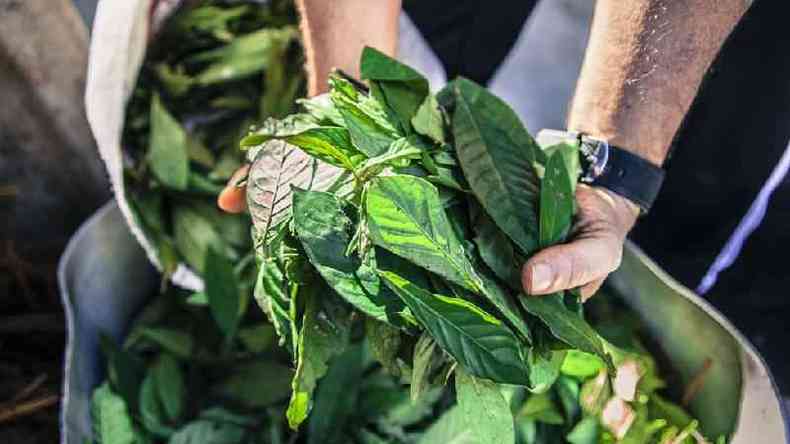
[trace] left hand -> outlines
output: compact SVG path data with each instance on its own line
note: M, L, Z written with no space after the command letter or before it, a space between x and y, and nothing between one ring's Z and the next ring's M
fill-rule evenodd
M220 209L229 213L241 213L247 208L246 197L246 186L239 187L238 183L242 181L247 176L250 166L249 164L245 164L234 173L223 190L218 197L217 203Z

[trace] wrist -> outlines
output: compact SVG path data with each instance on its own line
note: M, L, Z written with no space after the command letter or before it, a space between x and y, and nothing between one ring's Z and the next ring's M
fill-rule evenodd
M614 232L618 233L623 239L634 226L641 212L640 207L632 201L603 187L579 184L577 188L577 198L581 208L593 209L600 213L591 220L608 221L612 226L609 228L614 228Z

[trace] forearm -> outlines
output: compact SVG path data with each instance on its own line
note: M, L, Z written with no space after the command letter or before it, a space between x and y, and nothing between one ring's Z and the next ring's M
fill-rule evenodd
M359 76L359 58L364 46L371 46L389 55L395 55L397 50L398 32L398 19L401 6L401 0L297 0L297 5L301 15L301 25L306 57L306 67L308 78L308 95L314 95L327 91L326 79L333 68L338 68L354 76Z
M728 35L748 7L747 0L598 0L587 50L568 120L568 128L609 140L612 144L632 150L656 164L662 163L674 136L693 99L705 73Z

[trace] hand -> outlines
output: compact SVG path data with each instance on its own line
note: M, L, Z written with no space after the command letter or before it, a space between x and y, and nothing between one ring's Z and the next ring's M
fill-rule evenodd
M577 219L568 243L547 248L534 255L524 266L522 272L522 283L527 295L544 295L563 290L581 287L582 300L586 300L596 292L610 273L620 266L623 244L628 233L633 226L639 213L639 208L629 200L605 189L580 184L577 188L576 195L578 207Z
M246 186L237 186L247 176L249 169L249 164L245 164L234 173L223 190L218 197L217 203L220 209L229 213L242 213L246 208Z

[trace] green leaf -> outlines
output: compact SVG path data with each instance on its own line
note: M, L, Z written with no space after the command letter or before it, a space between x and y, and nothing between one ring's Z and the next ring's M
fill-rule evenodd
M533 394L528 398L526 402L522 407L518 414L522 418L532 419L538 422L549 424L558 425L564 424L565 420L562 414L555 404L551 397L550 393L541 393L539 394Z
M555 294L544 296L523 296L519 298L523 306L528 312L541 319L555 337L582 351L598 355L606 362L611 361L605 349L601 338L595 330L583 319L577 314L567 309L560 295Z
M547 350L540 350L541 346L537 344L529 350L527 360L529 368L530 391L534 393L543 393L550 389L555 383L560 373L560 368L564 358L564 353Z
M223 239L221 235L217 232L210 220L205 217L192 207L184 205L174 205L171 211L176 245L179 252L189 266L200 274L203 273L208 250L212 249L232 260L237 259L238 255Z
M417 133L427 137L439 144L444 144L446 141L444 130L444 119L435 96L429 94L418 109L411 121L412 126Z
M383 154L388 148L399 136L394 128L387 119L386 113L378 102L366 94L358 92L350 82L337 75L331 75L329 81L331 90L330 95L335 107L340 113L344 121L344 125L348 130L354 146L368 157L373 157Z
M377 175L387 167L403 168L408 167L412 160L420 159L429 148L418 136L401 137L395 140L379 155L365 161L360 168L357 174L362 180Z
M313 97L298 99L297 103L303 107L307 113L315 119L321 126L341 126L345 124L344 118L334 104L329 93L325 93Z
M657 394L654 393L650 395L648 404L651 418L659 418L666 419L669 424L682 428L688 426L694 419L679 405L669 401Z
M138 396L139 388L144 376L144 363L135 355L123 349L119 348L113 340L102 334L100 337L100 344L107 361L108 378L114 391L122 397L130 409L136 408L138 401Z
M298 340L298 355L296 372L292 381L292 394L287 413L288 422L292 429L296 429L307 417L310 406L312 395L318 380L326 374L329 360L342 352L346 347L349 331L348 321L343 319L335 320L319 311L321 307L318 294L314 291L305 295L305 311Z
M558 243L564 241L571 227L575 204L575 196L571 185L573 180L567 166L565 158L573 155L573 151L562 149L555 152L549 157L540 190L540 230L539 243L542 248L548 247ZM575 150L574 146L564 145L570 149Z
M298 35L298 31L295 26L286 26L281 28L274 28L262 29L234 39L225 46L198 53L190 57L189 61L195 63L208 63L207 67L202 70L195 78L197 82L203 85L209 85L241 79L257 73L269 66L276 63L282 63L281 57L283 49L295 41Z
M189 160L186 134L182 127L166 109L158 95L154 95L151 103L150 116L150 133L149 150L147 155L148 163L155 177L165 186L177 190L184 190L188 187L189 169Z
M201 291L202 292L196 292L191 295L186 299L186 303L190 305L201 306L208 306L209 304L207 296L205 292Z
M179 65L172 67L165 63L160 63L155 66L153 70L157 77L168 94L176 97L180 97L187 93L192 86L194 82L192 77L184 73L183 66Z
M168 352L182 359L187 359L191 356L194 349L194 338L189 333L172 328L162 327L149 327L141 330L140 333L141 337L153 342Z
M271 140L280 140L297 147L309 155L331 165L348 170L353 170L367 157L353 145L349 132L346 128L335 126L319 126L308 116L297 114L279 121L268 120L263 126L253 133L245 137L241 142L241 147L251 147L260 145Z
M580 383L572 378L562 376L557 379L555 386L555 392L563 408L568 423L575 423L581 411L579 403L580 389Z
M231 369L232 374L211 390L216 394L242 404L247 407L254 408L264 407L286 399L289 393L289 383L294 373L288 367L272 362L267 358L250 363L236 366Z
M198 416L201 419L222 423L229 423L241 426L252 427L259 423L260 419L257 413L242 414L231 411L223 407L210 407L200 412Z
M418 442L418 444L435 444L439 443L446 444L478 444L464 414L458 405L445 412L433 425L432 424Z
M410 389L410 398L415 403L430 386L430 379L434 364L434 352L436 348L436 343L430 335L423 333L415 344L412 363L412 369Z
M347 420L351 418L355 406L358 383L363 371L363 355L361 345L348 348L345 352L334 359L325 376L316 390L314 410L308 424L308 444L329 444L341 442L342 431Z
M456 236L441 205L437 189L427 181L413 176L389 176L376 178L368 188L366 204L370 236L373 243L426 269L470 290L479 288L473 278L474 272L460 241Z
M304 78L301 74L303 68L292 63L273 63L268 65L264 73L264 88L260 100L259 120L272 117L277 118L283 118L293 111L296 99L304 82ZM271 57L284 61L288 60L289 43L274 49Z
M490 268L499 279L512 287L520 290L520 279L519 260L517 260L513 245L507 236L484 211L478 211L472 218L472 225L475 231L474 242L484 263Z
M292 320L289 312L290 298L287 284L281 264L274 258L267 258L260 264L254 291L254 296L258 305L273 325L277 334L280 338L279 344L288 348L291 352L295 353L293 329Z
M250 221L248 216L244 214L229 214L218 209L215 202L193 201L189 207L193 209L210 222L213 228L227 244L237 247L245 251L249 250L251 242L250 235Z
M568 350L565 356L561 369L562 374L574 377L583 380L587 379L599 373L599 371L606 368L605 363L598 356L577 350Z
M173 26L180 34L197 33L204 33L209 34L219 40L227 40L235 37L231 33L229 29L234 22L240 19L251 10L251 5L244 4L236 7L224 7L208 5L185 9L175 16Z
M293 195L293 214L294 228L311 262L326 281L340 296L360 311L378 320L388 321L391 316L403 308L395 296L388 292L380 290L379 277L374 273L366 273L359 258L345 255L350 239L349 232L353 222L345 215L341 202L331 193L312 191L294 190Z
M140 419L144 427L155 436L165 438L169 437L173 433L173 429L166 424L166 417L157 392L156 382L152 374L149 374L143 381L140 389L139 406Z
M295 145L308 154L329 164L348 170L353 170L365 158L352 144L348 130L344 128L334 127L315 127L296 134L285 137L283 140L290 144Z
M183 375L179 363L174 358L167 354L161 354L151 371L155 386L165 412L172 422L176 422L183 416L186 399L186 389Z
M360 429L356 431L356 437L360 444L390 444L393 442L391 440L384 438L380 436L376 433L365 429Z
M533 165L539 148L526 131L515 113L503 101L476 84L465 79L454 81L455 108L452 118L452 125L458 159L473 193L498 226L512 239L524 254L531 254L537 247L538 220L536 207L539 190L539 181Z
M365 318L365 335L373 355L386 371L395 376L400 376L400 370L397 364L397 358L401 343L401 336L399 330L383 322L378 321L372 318Z
M191 422L170 437L168 444L239 444L244 442L245 433L245 429L235 424L224 422L217 422L205 420L197 420Z
M590 379L583 383L580 392L580 405L584 413L588 415L596 415L600 414L605 404L612 397L612 390L609 378L605 371L601 371L595 378Z
M569 444L595 444L599 443L599 437L601 432L598 419L592 416L587 416L574 426L574 427L565 438Z
M189 159L209 169L213 168L215 166L216 160L214 153L206 146L199 136L191 135L187 135L187 147Z
M406 304L415 316L441 347L451 355L473 375L491 379L497 382L522 385L527 382L527 370L524 364L521 350L514 334L498 320L469 302L460 299L430 294L392 272L380 272L385 282Z
M206 257L204 278L205 284L205 291L213 318L229 342L234 335L240 320L240 296L238 279L233 269L233 264L224 257L210 248Z
M458 367L455 372L455 382L458 404L463 414L464 420L472 432L475 442L481 444L489 443L494 444L515 443L515 435L513 417L509 404L502 395L497 385L489 380L478 378L466 373L463 368Z
M106 444L135 444L135 435L132 423L132 419L123 398L114 393L106 382L94 390L91 401L91 406L94 434L97 443Z
M321 190L328 188L339 174L341 170L312 158L304 152L283 142L269 142L262 146L260 150L249 153L251 164L247 184L247 199L248 207L258 234L264 243L268 242L270 231L281 223L290 213L292 201L292 187Z
M265 323L241 327L238 332L238 338L247 350L253 353L262 353L268 350L274 345L276 332L272 325Z
M407 135L411 133L411 120L429 93L429 86L427 80L419 73L407 66L371 47L366 47L363 51L361 59L361 77L369 81L372 94L384 107L390 120L402 135Z
M406 429L423 424L435 416L434 409L445 394L443 387L437 387L427 391L416 401L412 401L409 395L398 382L381 373L374 373L373 375L365 378L360 389L359 401L356 410L363 413L365 422L374 423L378 429L389 435L398 442L406 439Z

